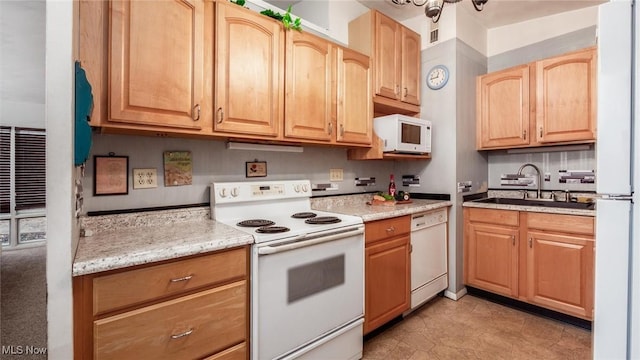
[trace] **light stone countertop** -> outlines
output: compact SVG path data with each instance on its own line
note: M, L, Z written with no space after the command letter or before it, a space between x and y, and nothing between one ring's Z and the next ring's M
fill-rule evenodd
M80 237L71 275L77 276L155 262L251 244L255 241L252 236L208 218L208 211L204 209L194 214L193 208L173 211L156 212L110 215L102 216L97 221L95 218L82 222L90 236ZM164 220L162 224L156 224L158 218Z
M364 194L319 198L311 198L311 207L316 210L325 211L357 216L361 217L365 223L367 222L417 213L451 206L453 202L442 200L434 200L412 199L412 203L389 206L383 205L367 205L366 203L372 199L372 194Z
M594 217L596 214L595 210L564 208L551 207L518 205L502 204L482 203L470 201L465 201L462 206L465 207L481 208L494 209L506 210L548 213L572 215L586 216L590 216Z

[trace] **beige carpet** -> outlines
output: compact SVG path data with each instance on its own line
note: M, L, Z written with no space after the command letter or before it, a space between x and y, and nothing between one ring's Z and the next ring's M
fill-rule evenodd
M591 332L581 328L507 307L468 295L456 302L446 298L437 298L416 311L403 320L365 342L363 360L378 359L390 360L395 359L443 359L540 360L550 359L559 360L583 360L591 359Z
M1 290L0 297L1 301L0 314L0 342L1 346L0 358L8 360L17 359L23 360L30 359L47 359L46 355L41 352L46 351L47 341L46 296L46 246L42 246L33 248L9 251L2 251L0 261Z

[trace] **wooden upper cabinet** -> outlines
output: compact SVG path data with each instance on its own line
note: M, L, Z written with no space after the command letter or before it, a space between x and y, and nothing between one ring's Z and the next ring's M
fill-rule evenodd
M337 82L338 86L337 93L337 142L344 143L363 144L368 145L372 143L373 125L373 104L371 100L371 70L369 57L345 48L337 48Z
M250 137L281 138L281 128L284 112L284 32L280 24L272 19L230 3L216 1L216 16L215 27L216 31L215 62L215 95L213 119L215 133L241 134Z
M420 35L403 26L399 23L377 11L372 10L349 22L349 47L372 57L373 83L373 100L376 113L387 114L393 113L416 114L420 112L420 79L421 57L421 40Z
M542 143L583 140L595 140L596 115L596 77L597 69L595 48L590 48L585 50L536 62L536 124L537 140Z
M402 70L402 53L401 55L402 48L400 25L394 20L378 12L375 12L375 50L374 57L376 73L374 87L376 95L379 95L394 99L399 99L400 85Z
M596 48L582 50L484 75L477 77L477 148L481 150L540 146L547 145L595 142L596 136L596 95Z
M203 74L204 66L204 0L176 0L157 2L123 0L110 2L109 55L110 62L109 75L109 121L121 123L155 125L179 128L198 129L202 127Z
M289 138L308 139L328 142L332 139L335 126L332 122L332 92L333 80L332 75L334 63L333 59L336 55L334 46L326 40L304 32L288 31L286 35L285 112L285 137Z
M477 149L489 148L528 145L530 136L529 131L530 120L529 91L530 85L528 64L489 74L477 78Z
M404 27L401 27L402 50L403 54L402 59L402 82L401 97L402 101L420 106L420 90L421 46L421 39L420 35Z

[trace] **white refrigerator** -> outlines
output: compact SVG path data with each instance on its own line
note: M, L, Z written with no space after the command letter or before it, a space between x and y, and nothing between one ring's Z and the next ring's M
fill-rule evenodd
M640 83L638 79L640 73L636 51L639 47L635 19L639 19L637 6L631 0L612 1L599 6L598 31L598 113L596 157L597 165L596 188L600 197L596 206L595 279L595 293L593 331L593 359L640 359L640 270L640 243L637 238L640 227L637 195L634 191L639 185L640 174L638 138L640 140L638 121L640 110Z

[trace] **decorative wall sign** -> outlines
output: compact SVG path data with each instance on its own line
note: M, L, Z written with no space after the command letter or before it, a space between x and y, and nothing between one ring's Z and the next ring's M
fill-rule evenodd
M128 194L128 156L115 156L113 153L109 153L109 156L94 156L94 196L109 195L124 195Z
M169 186L192 185L192 159L190 151L166 151L164 154L164 182L165 186Z
M246 176L247 178L256 177L266 177L267 175L267 162L265 161L258 161L257 160L250 162L246 162Z

